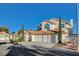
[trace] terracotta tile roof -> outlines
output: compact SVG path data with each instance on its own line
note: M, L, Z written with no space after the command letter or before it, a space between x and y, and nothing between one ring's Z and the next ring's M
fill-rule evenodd
M56 32L59 32L59 30L55 28L50 31Z
M0 34L4 34L6 33L1 31Z
M11 35L3 31L0 31L0 35Z
M50 31L55 32L57 32L58 34L59 30L55 28L54 29ZM67 34L67 32L62 31L63 34Z
M34 31L30 30L26 31L24 31L24 33L30 35L28 34L39 35L52 35L56 33L57 32L58 34L59 30L55 28L55 29L48 31L47 30L43 31L42 30L36 31L38 30ZM63 32L63 34L66 34L66 32ZM14 34L17 35L17 34L18 33Z
M38 30L40 31L27 31L30 33L36 35L50 35L54 34L54 32L46 31Z

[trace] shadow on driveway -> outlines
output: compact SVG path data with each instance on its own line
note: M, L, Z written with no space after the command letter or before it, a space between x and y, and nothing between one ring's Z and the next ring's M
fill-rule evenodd
M0 42L0 45L7 44L7 42Z
M45 55L49 56L53 55L54 56L53 52L52 54L48 53L44 53L46 52L44 50L47 48L41 47L38 48L34 46L34 48L37 48L35 49L30 49L22 45L18 45L20 46L12 46L8 47L7 51L8 50L10 51L5 55L8 56L37 56L38 54L38 56L42 55L43 56L47 56ZM40 48L42 49L39 49Z
M5 55L8 56L79 56L79 53L69 51L55 48L50 48L52 49L48 48L47 48L39 46L30 46L35 49L30 49L30 48L23 45L14 45L16 46L11 46L6 49L10 51Z
M30 52L30 49L29 49L24 46L19 46L21 47L17 46L10 46L7 50L9 49L10 51L5 55L8 56L26 56L24 55L30 56L34 56L34 54ZM32 50L31 49L31 51L32 51Z

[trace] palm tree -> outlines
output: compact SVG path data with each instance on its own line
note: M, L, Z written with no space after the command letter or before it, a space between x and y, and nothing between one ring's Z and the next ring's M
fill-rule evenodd
M59 44L62 43L62 33L61 22L61 18L59 18L59 29L58 38L58 42Z

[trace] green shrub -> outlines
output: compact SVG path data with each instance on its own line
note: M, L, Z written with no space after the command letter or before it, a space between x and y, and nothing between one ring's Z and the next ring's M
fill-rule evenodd
M17 44L19 43L19 40L17 39L16 39L9 40L12 42L10 43Z

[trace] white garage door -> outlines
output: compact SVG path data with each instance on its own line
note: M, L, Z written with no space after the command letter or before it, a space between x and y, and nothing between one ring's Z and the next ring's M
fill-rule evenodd
M50 42L49 39L50 41L49 35L43 35L43 42L51 43Z
M42 35L34 35L34 41L42 42Z
M58 43L58 35L52 35L51 38L51 43Z
M47 35L43 35L43 42L47 42Z
M43 35L43 42L52 43L56 43L56 35Z
M57 39L58 39L56 35L34 35L34 41L47 43L57 43Z

